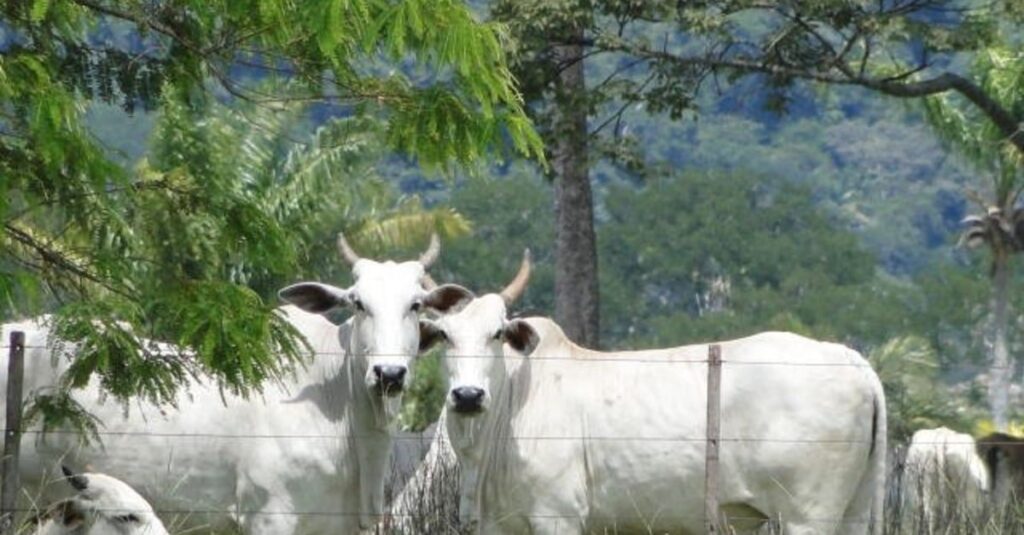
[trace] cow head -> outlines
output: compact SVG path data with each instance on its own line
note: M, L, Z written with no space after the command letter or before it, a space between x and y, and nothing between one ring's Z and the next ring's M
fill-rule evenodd
M66 467L62 467L67 481L77 492L76 496L58 503L47 512L36 531L35 535L168 535L167 531L148 502L126 483L107 475L95 473L76 474Z
M493 394L505 379L504 344L523 354L529 354L536 345L538 338L532 327L523 320L507 320L507 307L521 295L527 283L530 270L530 257L527 249L518 274L501 293L476 297L465 288L451 298L440 302L426 301L425 306L443 314L435 321L421 320L421 348L426 349L438 341L445 341L447 348L443 363L449 387L446 403L448 408L457 414L474 415L486 411L490 405Z
M438 257L440 245L436 234L432 236L430 245L418 260L398 263L390 261L381 262L359 257L348 244L343 235L339 234L338 245L342 257L352 265L354 284L348 288L340 288L320 283L304 282L284 288L278 293L282 299L306 311L325 315L340 307L352 310L351 335L348 348L355 369L364 374L365 384L372 393L384 396L394 396L400 394L410 382L410 368L419 346L418 314L427 295L427 289L436 286L425 271Z

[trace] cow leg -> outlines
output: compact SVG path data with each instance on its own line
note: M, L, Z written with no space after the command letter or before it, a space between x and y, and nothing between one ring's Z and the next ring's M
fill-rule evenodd
M360 529L371 530L382 517L384 509L384 481L390 458L390 437L387 432L374 431L359 435L366 439L354 442L358 458L359 488L360 502L359 519Z
M836 516L816 516L813 520L799 519L783 519L781 533L785 535L866 535L870 534L870 524L866 522L844 522L841 515Z
M535 535L583 535L583 528L581 520L575 516L560 514L553 512L539 512L530 517L531 532Z
M287 535L297 533L299 516L295 514L290 500L286 496L282 498L273 497L267 501L264 507L257 510L243 511L239 516L239 521L246 535Z
M235 516L245 535L291 535L296 533L300 517L295 512L295 506L285 484L278 478L279 474L273 468L262 471L245 471L237 474L235 493L237 512Z

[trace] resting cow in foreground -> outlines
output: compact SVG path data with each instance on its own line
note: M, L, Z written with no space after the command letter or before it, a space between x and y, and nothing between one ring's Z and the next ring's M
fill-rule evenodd
M963 520L972 525L977 525L983 513L989 487L989 476L986 466L975 450L975 441L970 435L956 432L944 427L916 431L907 450L901 488L902 502L902 525L904 529L911 528L920 533L941 533L949 522Z
M546 318L506 319L506 307L521 291L530 267L526 258L518 278L504 292L475 298L468 291L435 322L424 322L424 341L446 340L447 353L442 362L450 383L445 407L448 438L457 456L461 475L460 515L481 533L703 532L707 344L660 350L602 353L575 346L555 323ZM881 384L863 357L847 347L784 333L767 333L722 343L721 434L719 496L723 516L740 531L755 529L776 518L787 535L881 532L886 443L885 402Z
M371 527L383 511L383 488L391 444L390 426L400 407L400 394L410 380L410 367L419 347L418 309L431 294L425 287L425 269L438 257L437 237L418 261L396 263L360 259L340 236L340 252L353 266L354 286L344 289L317 283L296 284L281 291L282 298L294 305L278 309L308 341L313 351L305 366L283 381L266 385L262 396L246 400L223 391L210 381L195 381L183 388L175 407L159 407L144 403L123 404L103 397L97 380L72 396L101 421L102 447L79 448L77 437L60 432L32 442L39 435L27 432L21 464L24 482L41 481L42 470L67 454L69 461L118 475L167 510L192 511L190 522L219 524L233 517L249 535L287 535L297 533L354 533ZM12 329L28 331L25 391L54 385L61 369L51 367L50 334L46 324L4 325L4 340ZM323 316L340 306L353 310L353 316L339 327Z
M77 491L75 496L55 504L41 518L33 535L168 535L168 532L147 501L127 484L111 476L95 473L75 474L63 466L67 482Z

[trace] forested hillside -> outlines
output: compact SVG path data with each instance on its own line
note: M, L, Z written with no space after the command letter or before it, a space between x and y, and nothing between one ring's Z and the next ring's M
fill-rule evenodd
M962 218L975 209L970 198L989 184L977 169L942 144L927 122L922 100L896 100L862 88L799 83L782 93L767 75L705 84L685 109L650 109L641 101L616 109L623 100L598 103L589 127L601 130L590 145L599 261L602 346L645 347L738 336L766 329L785 329L845 342L869 353L891 340L913 335L926 341L947 380L974 378L986 359L984 331L989 293L986 253L958 246ZM310 175L310 186L331 191L330 168L352 174L322 204L293 206L281 213L297 231L307 209L310 225L295 235L309 241L300 270L309 276L344 280L348 276L331 265L333 233L343 227L356 234L355 242L371 252L397 254L414 249L428 222L445 235L439 279L458 281L480 292L497 288L515 269L523 247L531 247L538 265L522 310L545 315L554 314L554 231L552 187L543 165L522 162L509 152L492 152L490 161L466 167L420 167L420 161L383 148L388 133L370 128L363 139ZM227 87L211 88L218 105L188 112L216 143L210 156L222 172L237 164L257 189L280 182L299 157L320 158L312 151L288 153L289 142L317 144L338 132L351 110L328 103L289 106L272 113L240 101ZM85 122L110 158L132 172L152 166L164 173L176 168L159 154L176 141L170 108L154 110L155 104L126 106L96 98L86 108ZM602 54L587 59L585 77L596 85L622 71L629 83L639 83L648 72L630 73L631 61L624 54ZM94 45L140 50L142 43L131 25L104 23L92 28L87 40ZM275 270L257 266L243 279L270 300L275 287L296 274L296 266ZM265 68L236 64L231 75L252 84L272 83ZM472 4L478 17L501 16L502 5ZM403 67L414 84L428 83L432 78L407 62ZM1010 354L1021 353L1020 329L1010 329ZM678 31L668 40L686 48L693 37ZM1014 282L1012 311L1023 304L1020 282ZM751 36L761 30L759 19L746 20ZM271 174L261 178L253 174L262 166ZM28 309L15 303L12 314Z

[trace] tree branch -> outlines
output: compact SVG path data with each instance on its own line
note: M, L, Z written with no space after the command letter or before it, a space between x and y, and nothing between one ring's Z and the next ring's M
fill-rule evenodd
M4 234L14 241L33 251L44 264L38 265L38 271L43 272L47 271L47 266L52 266L59 270L81 279L90 281L112 292L128 297L132 297L125 289L113 286L110 282L83 267L63 253L36 239L28 232L10 223L4 223L3 228Z
M1020 152L1024 153L1024 131L1020 121L976 84L970 80L958 74L946 72L925 80L906 81L901 77L873 78L849 69L840 69L834 64L829 65L830 70L822 71L739 58L726 58L710 56L683 56L664 51L633 45L628 45L620 43L606 46L605 50L628 53L635 56L683 66L702 66L714 69L724 69L747 73L760 73L830 84L859 86L891 96L902 98L918 98L953 91L965 97L992 121L1000 131Z

